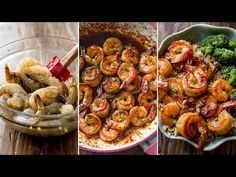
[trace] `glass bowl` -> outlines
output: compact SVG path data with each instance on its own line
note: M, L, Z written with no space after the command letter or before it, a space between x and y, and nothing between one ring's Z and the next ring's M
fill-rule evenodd
M5 82L4 65L8 64L11 70L15 69L20 60L26 57L32 57L38 59L45 66L51 58L56 55L61 58L69 51L73 48L77 41L69 39L49 36L43 37L33 37L21 39L5 45L0 48L0 74L0 84ZM32 135L37 136L57 136L62 135L77 129L78 125L78 111L76 111L72 114L64 115L59 114L55 115L50 115L38 116L26 113L12 109L0 103L0 117L11 127L23 133ZM72 74L77 75L77 69L78 64L74 61L75 64L70 65L69 69Z

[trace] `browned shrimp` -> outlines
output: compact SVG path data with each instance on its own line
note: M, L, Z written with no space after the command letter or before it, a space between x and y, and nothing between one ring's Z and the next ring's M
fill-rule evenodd
M173 69L171 64L168 59L164 58L160 58L158 61L158 69L160 76L165 77L171 76Z
M184 113L184 114L180 116L176 124L177 131L183 136L187 138L193 139L197 138L198 140L198 149L201 150L203 149L205 141L207 134L207 125L205 121L199 114L195 113Z
M116 104L118 109L121 110L129 110L134 107L135 103L135 99L131 92L124 91L122 92L118 95L118 98L114 100L114 101L118 102Z
M157 59L155 55L150 55L155 52L154 48L152 48L141 54L141 56L139 64L139 70L143 73L151 73L156 72L157 68Z
M137 77L135 77L135 78L130 84L125 86L124 88L125 90L133 93L134 94L140 93L141 92L142 78L141 76L137 75Z
M83 118L84 116L80 114L79 125L80 130L83 132L87 135L92 135L97 134L100 129L101 129L102 123L99 117L94 114L90 114L92 113L85 115L85 118Z
M118 60L117 55L112 55L105 57L101 62L100 64L100 68L103 74L108 75L112 75L116 74L120 64Z
M87 55L84 56L85 59L88 64L93 65L99 65L104 57L103 51L101 47L94 45L93 45L87 48Z
M156 116L157 106L155 101L154 101L151 109L149 113L149 115L147 109L145 107L141 106L136 106L131 109L130 112L129 116L131 120L132 125L140 127L141 126L143 126L148 123L154 120Z
M99 69L93 66L91 67L89 67L84 70L82 74L82 78L83 82L91 86L92 87L97 87L100 83L102 79L102 75Z
M79 58L79 69L81 70L83 67L85 63L84 58L85 57L81 56Z
M196 67L200 68L206 73L207 79L212 79L214 75L215 66L213 64L210 60L199 59L195 59L194 61L193 59L193 65L198 66Z
M214 97L219 101L222 102L227 101L230 96L231 93L233 88L232 87L229 83L228 81L221 79L219 79L214 82L213 83L211 87L211 92Z
M213 95L212 97L211 95L207 97L204 107L201 108L201 114L202 116L207 118L211 117L216 114L218 103L217 105L217 100Z
M143 92L139 94L138 98L138 102L140 106L144 106L147 110L151 109L153 101L154 101L155 97L155 96L152 91L150 91L146 93Z
M102 82L102 87L105 91L107 93L115 93L119 92L119 90L121 83L119 77L115 76L110 76L112 77L108 77L105 79L106 80Z
M110 105L108 101L107 100L107 96L108 95L104 94L99 97L97 97L95 98L90 106L90 111L94 114L100 117L106 117L108 114L110 110Z
M166 58L170 59L170 62L173 63L178 63L187 60L192 59L193 53L192 49L192 45L188 42L184 40L177 40L179 41L175 41L169 46L168 51L166 54Z
M169 94L174 97L177 96L182 97L183 95L183 88L181 80L182 79L176 78L172 77L174 78L169 78L168 81Z
M103 126L99 132L100 138L104 141L105 141L109 142L114 140L117 139L118 135L119 135L119 131L117 130L115 130L106 125L104 126Z
M106 40L103 45L103 50L106 55L108 55L121 54L122 48L123 50L123 45L121 41L118 39L114 37L111 37L107 39Z
M157 92L157 77L156 73L148 73L150 74L146 74L142 79L142 91L145 92L149 91L150 90L154 92Z
M112 114L111 119L109 122L111 128L119 131L124 131L127 127L128 129L128 127L130 123L130 117L128 115L130 114L126 111L122 110L117 110Z
M120 87L121 88L125 87L125 86L130 84L135 78L137 75L137 71L134 66L133 64L129 63L122 63L120 67L119 68L117 73L119 77L121 80L122 81L123 81Z
M123 62L127 62L131 63L135 65L139 63L140 54L138 50L136 50L138 49L132 46L127 46L125 47L126 49L122 51L121 59Z
M79 108L80 112L83 111L89 107L92 101L93 97L93 89L87 84L83 83L79 83L79 101L80 103Z

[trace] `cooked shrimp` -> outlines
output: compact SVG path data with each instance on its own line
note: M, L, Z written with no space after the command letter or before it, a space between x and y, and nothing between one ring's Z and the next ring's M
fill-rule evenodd
M98 132L101 128L102 123L99 117L94 114L90 113L85 116L85 118L82 118L84 117L80 115L79 122L79 127L82 132L83 132L87 135L93 135L98 133Z
M217 103L217 99L213 96L212 97L211 95L207 97L204 107L201 108L201 114L202 116L207 118L211 117L216 113L218 105Z
M137 75L133 81L129 84L124 87L125 90L134 93L132 94L137 94L141 92L142 78L141 76Z
M183 88L186 95L189 96L196 97L202 94L207 88L207 81L206 74L199 68L197 68L192 71L189 71L184 77L182 81Z
M84 83L80 83L79 86L79 100L80 104L79 107L79 111L81 112L88 108L90 105L92 101L93 97L93 90L89 85Z
M154 101L151 109L149 113L149 115L147 109L145 107L141 106L136 106L131 109L130 112L129 116L131 120L132 125L140 127L141 126L143 126L148 123L154 120L156 116L157 107L155 106L157 106L155 101Z
M150 90L154 92L157 92L157 78L156 73L151 73L144 75L144 77L142 79L142 91L145 92L149 91Z
M169 94L174 97L175 96L177 96L182 97L183 95L183 88L182 84L181 79L177 78L169 78L168 81Z
M87 48L87 55L84 56L85 59L88 64L93 65L99 65L104 57L104 54L102 48L98 46L94 45L93 45Z
M117 139L118 135L119 135L119 131L111 128L109 126L105 125L106 126L103 126L99 132L100 138L104 141L105 141L109 142L114 140Z
M170 62L173 63L178 63L183 61L192 59L193 54L192 47L190 43L184 40L177 40L179 41L175 41L169 46L168 51L166 54L166 58L170 59Z
M172 97L169 96L167 91L164 90L159 88L158 91L158 96L159 100L165 104L166 104L170 103L174 101L172 98Z
M195 113L184 113L184 114L180 116L176 124L177 131L183 136L187 138L193 139L197 138L198 140L198 148L200 151L204 147L204 143L207 135L207 125L205 121L199 114Z
M84 58L85 57L81 56L79 58L79 69L81 70L83 68L85 63Z
M154 51L153 47L152 49L150 49L143 53L141 55L139 66L139 70L144 73L152 73L156 71L157 67L157 61L156 56L151 55Z
M168 59L164 58L160 58L158 61L158 69L160 76L165 77L171 76L173 69L171 64Z
M89 67L84 70L82 74L82 78L83 82L88 84L92 87L97 87L100 83L102 79L102 75L100 70L97 68L93 66L91 67Z
M123 45L121 41L118 39L114 37L109 37L111 38L107 38L103 45L103 50L106 55L108 55L121 54L122 48L123 50Z
M112 115L110 120L107 122L109 122L109 126L113 129L120 131L124 131L129 126L130 122L130 117L128 115L130 114L126 111L122 110L116 110Z
M108 75L112 75L116 74L120 64L119 63L117 56L118 55L111 55L106 57L101 61L100 66L100 68L103 74Z
M105 81L102 82L102 87L105 91L107 93L117 93L119 90L121 83L119 77L115 76L112 76L107 78L106 77Z
M131 92L124 91L122 92L118 95L118 98L113 101L116 101L117 108L120 110L130 110L133 106L134 108L135 103L135 99Z
M45 105L48 105L56 101L56 97L57 97L59 93L57 87L51 86L50 86L43 88L39 89L32 93L29 99L29 103L30 107L31 108L35 111L37 111L36 97L36 95L40 95L39 96Z
M228 82L228 81L221 79L217 79L219 80L214 81L211 87L211 92L214 97L219 101L222 102L227 101L230 96L231 93L233 88L232 87Z
M177 118L178 114L179 116L180 110L181 110L179 105L175 102L172 102L167 104L161 109L160 113L160 117L162 121L163 124L172 127L170 126L174 126L176 122Z
M94 114L100 117L106 117L108 114L110 110L110 104L107 100L107 98L104 93L102 96L95 98L90 106L90 111Z
M155 96L152 91L150 91L146 93L143 92L139 94L138 98L138 102L140 106L144 106L147 110L151 109L152 105L153 100L154 102Z
M127 62L131 63L135 65L139 63L140 54L138 50L136 50L138 49L132 46L127 46L125 47L126 49L122 51L121 59L123 62Z
M200 68L206 73L207 79L212 79L214 75L215 66L213 65L212 61L208 60L200 59L195 59L194 61L193 59L193 64L199 68Z
M125 86L130 84L135 78L137 75L137 71L134 66L133 64L129 63L122 63L120 67L119 68L117 73L119 77L121 80L122 81L123 81L120 87L121 88L125 87Z

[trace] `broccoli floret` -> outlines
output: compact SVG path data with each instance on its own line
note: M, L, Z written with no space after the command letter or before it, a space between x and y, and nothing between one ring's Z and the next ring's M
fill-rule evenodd
M215 50L214 48L213 56L222 64L228 65L230 64L234 64L235 62L235 58L236 60L235 56L236 56L234 51L229 50L224 48L217 48Z
M224 76L224 80L225 78L230 84L235 85L236 85L236 66L223 66L220 71Z
M229 38L225 35L224 34L221 34L217 35L212 35L208 36L204 39L202 41L200 44L201 49L203 53L207 54L211 54L214 50L216 48L221 48L228 47L229 42Z
M236 49L236 39L230 39L229 42L229 49L233 51L235 51Z

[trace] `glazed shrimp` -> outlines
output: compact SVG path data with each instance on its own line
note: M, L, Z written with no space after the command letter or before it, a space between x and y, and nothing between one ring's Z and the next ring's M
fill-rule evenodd
M104 54L102 48L98 46L94 45L93 45L87 48L87 55L84 56L85 59L88 64L93 65L99 65L104 57Z
M32 93L29 99L29 102L30 108L34 110L35 111L37 111L37 107L36 100L35 100L37 96L35 95L39 95L39 96L45 105L48 105L56 101L56 97L57 97L59 93L57 87L51 86L50 86L43 88L39 89Z
M140 106L144 106L147 110L150 110L152 106L152 102L153 102L155 98L155 94L154 96L153 92L150 91L146 93L140 93L138 97L138 102Z
M171 75L173 71L172 65L171 64L168 59L164 58L160 58L158 61L158 69L160 76L165 77L171 76Z
M93 66L91 67L89 67L84 70L82 74L82 79L84 83L88 84L92 87L97 87L100 83L102 79L102 75L100 70L97 68Z
M137 75L137 71L134 66L133 64L129 63L122 63L118 70L117 74L121 80L122 81L123 81L120 87L121 88L125 87L125 86L130 84L135 78Z
M183 95L183 88L182 84L181 79L177 78L169 78L168 81L169 94L174 97L175 96L177 96L182 97Z
M157 61L156 56L152 56L151 54L155 51L153 47L152 49L150 49L143 53L141 55L139 66L139 70L143 73L152 73L156 71L157 67Z
M196 97L202 94L207 88L207 78L205 73L199 68L197 68L192 71L189 71L184 77L182 81L183 88L186 95L189 96Z
M80 71L84 66L85 62L84 60L85 60L83 56L80 56L79 59L79 67Z
M120 93L116 99L114 99L112 104L114 105L112 106L113 108L117 106L118 109L121 110L130 110L133 106L134 108L135 103L135 99L131 92L124 91Z
M92 101L93 97L93 90L89 85L84 83L80 83L79 86L79 103L80 101L79 109L81 113L83 111L89 107Z
M107 125L106 125L104 126L103 126L99 132L100 138L104 141L110 142L115 140L115 138L116 140L119 134L119 131L111 128Z
M127 127L128 129L128 127L130 123L130 117L128 115L130 114L126 111L121 110L117 110L112 114L111 118L112 119L108 121L111 128L119 131L124 131Z
M99 97L95 98L90 106L90 111L94 114L100 117L106 117L108 114L110 110L110 105L108 101L107 102L108 97L107 99L107 94L104 94Z
M102 82L102 87L105 91L107 93L115 93L119 92L119 90L121 83L119 77L115 76L112 76L107 78L106 77L105 81Z
M207 118L212 117L216 113L218 105L217 103L217 99L213 96L212 97L211 95L207 97L204 107L201 108L201 114L202 116Z
M177 131L183 136L187 138L193 139L197 138L198 140L198 148L200 151L204 147L204 143L207 135L207 125L205 121L199 114L195 113L184 113L184 114L180 116L176 124Z
M166 58L170 59L171 64L172 63L176 63L183 62L183 61L192 59L193 53L192 49L192 45L188 42L184 40L177 40L179 41L175 41L169 46L168 51L166 54Z
M213 83L210 89L212 94L218 101L222 102L227 101L230 96L231 93L233 88L232 87L228 82L228 81L221 79L219 79L214 82Z
M132 125L140 127L141 126L143 126L148 123L154 120L156 116L157 107L155 106L157 106L155 101L154 101L150 111L148 115L148 113L147 109L145 107L141 106L136 106L131 109L130 112L129 116L131 120Z
M231 129L233 126L234 119L230 113L225 108L236 107L236 101L229 101L224 103L223 103L218 106L217 113L213 116L211 118L207 119L207 126L209 130L219 135L223 135L228 133Z
M167 104L161 109L160 114L160 116L163 124L171 127L175 125L177 118L177 117L179 114L181 110L179 105L175 102L172 102Z
M121 41L118 39L114 37L109 37L111 38L107 38L103 45L103 50L106 55L110 55L121 54L122 48L123 50L123 45Z
M134 93L132 94L137 94L141 92L142 86L141 88L142 84L142 77L138 75L137 75L133 81L129 84L124 87L125 90Z
M87 135L93 135L97 134L100 129L101 129L102 123L99 117L94 114L90 113L91 114L87 114L84 119L83 117L85 116L82 114L80 114L79 122L79 126L80 130L86 134Z
M150 90L154 92L157 92L157 77L156 73L151 73L144 75L144 77L142 79L142 92L146 92Z
M136 50L138 49L132 46L127 46L125 47L126 49L122 51L121 59L123 62L127 62L131 63L135 65L139 63L140 54L138 50Z
M194 59L196 60L193 60L193 65L198 66L196 67L203 69L201 70L205 71L207 79L212 79L214 75L214 71L216 67L217 66L214 66L211 60L198 59Z
M108 75L112 75L116 74L120 64L118 60L117 55L112 55L105 57L101 62L100 64L100 68L103 74Z

